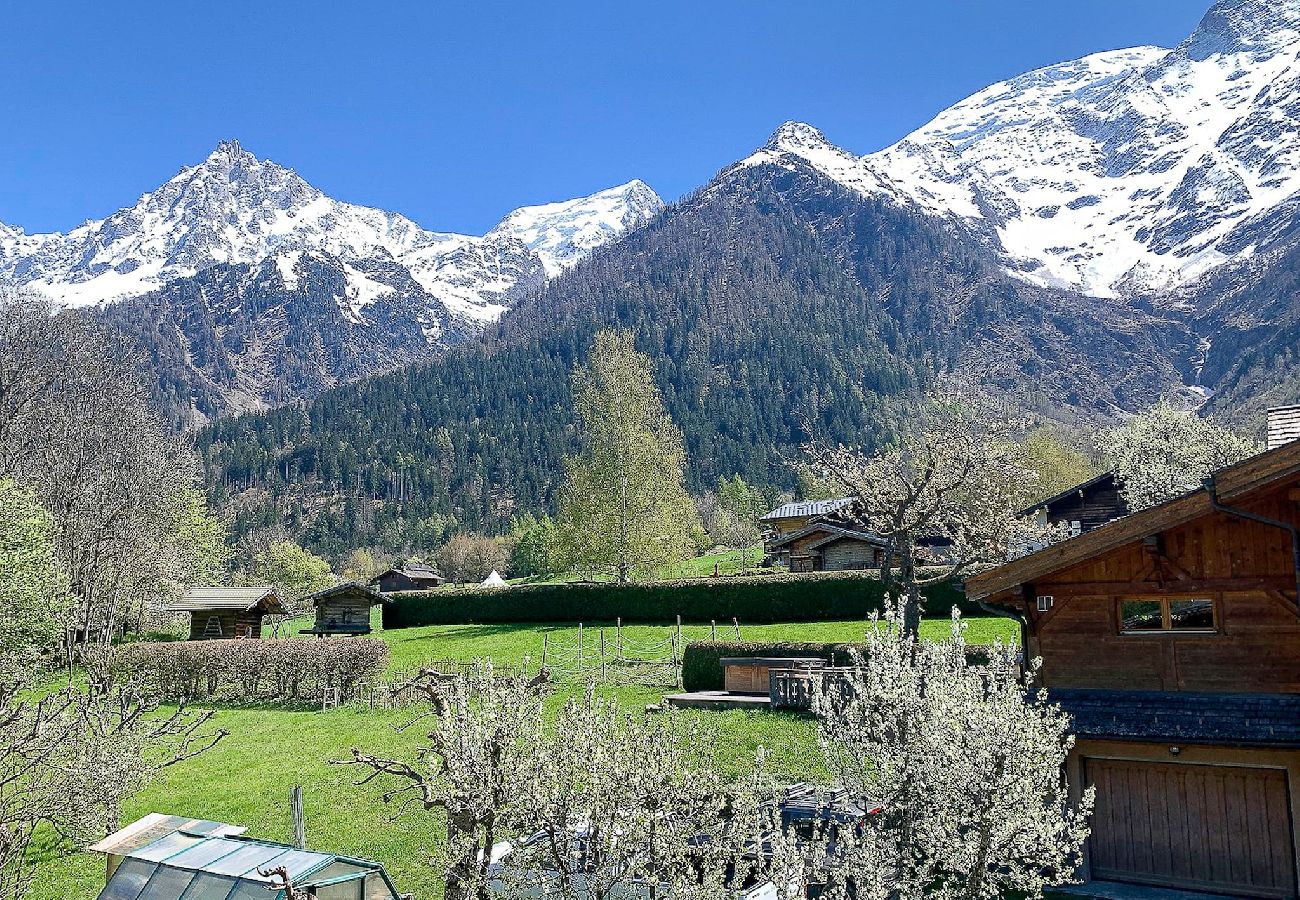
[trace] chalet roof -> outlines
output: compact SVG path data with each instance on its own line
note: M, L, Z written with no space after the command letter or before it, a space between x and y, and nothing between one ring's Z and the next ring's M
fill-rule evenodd
M1204 486L1164 503L1133 513L1075 537L1057 543L966 580L966 596L972 600L982 600L1150 536L1210 514L1214 511L1210 491ZM1221 501L1240 499L1284 479L1300 474L1300 441L1259 454L1215 472L1211 477L1215 492Z
M384 577L391 574L399 574L415 580L442 580L440 573L434 568L425 564L408 561L398 566L390 568L369 580L371 584L376 583Z
M1026 516L1095 487L1099 487L1109 482L1114 482L1117 474L1113 472L1105 472L1077 485L1069 488L1053 496L1035 503L1018 512L1016 516L1021 517Z
M785 504L769 512L760 518L760 522L788 518L796 518L826 515L839 510L852 503L854 498L839 498L837 499L792 502Z
M243 834L247 828L220 822L158 813L151 813L86 848L90 851L116 855L125 855L170 834L180 831L197 835L214 835L231 836Z
M1049 691L1049 701L1057 703L1074 718L1073 729L1080 737L1243 745L1300 746L1300 695L1270 694L1233 694L1177 692L1057 689Z
M243 837L195 834L181 830L129 851L99 896L113 900L178 900L183 895L194 897L226 897L235 900L278 900L285 893L268 890L274 879L258 872L284 868L294 887L309 888L314 881L331 882L379 874L387 891L373 890L367 880L365 896L395 900L397 895L381 864L332 853L303 850L288 845Z
M255 587L198 587L189 589L181 599L165 608L166 612L188 612L225 609L243 611L249 611L261 606L268 612L283 613L284 608L273 586L257 586Z
M770 548L774 549L819 532L826 532L826 537L812 544L808 549L814 549L842 539L855 539L883 547L887 547L889 543L886 539L873 532L830 522L815 522L771 542Z
M304 602L309 602L313 606L317 606L323 601L337 597L352 594L360 595L373 604L390 602L378 592L367 586L355 581L338 584L314 593L303 598Z

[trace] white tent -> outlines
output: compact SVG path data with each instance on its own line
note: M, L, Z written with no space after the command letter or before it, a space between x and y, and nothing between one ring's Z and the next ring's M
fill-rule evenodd
M483 587L496 588L507 587L508 583L504 580L496 570L493 570L489 576L479 585Z

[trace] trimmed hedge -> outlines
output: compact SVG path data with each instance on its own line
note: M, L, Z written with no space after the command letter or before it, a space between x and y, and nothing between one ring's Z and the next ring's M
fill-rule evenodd
M851 661L850 649L856 645L843 643L782 642L690 641L684 650L682 664L682 681L685 691L711 691L724 689L724 676L720 659L732 657L792 657L821 659L832 665L849 665Z
M875 576L864 572L827 573L690 579L626 585L599 583L519 585L504 589L442 588L427 592L394 594L383 606L383 625L387 629L450 624L495 624L612 622L621 617L624 622L665 623L680 615L686 623L729 622L735 616L743 625L857 619L882 610L884 586ZM965 616L978 617L988 614L966 601L959 585L944 583L927 588L926 615L947 617L955 604Z
M314 640L287 639L273 640L240 639L136 643L118 648L109 660L110 672L117 681L142 683L163 700L222 700L288 702L317 702L336 694L342 703L356 698L363 687L384 675L389 659L387 644L378 638L332 637Z

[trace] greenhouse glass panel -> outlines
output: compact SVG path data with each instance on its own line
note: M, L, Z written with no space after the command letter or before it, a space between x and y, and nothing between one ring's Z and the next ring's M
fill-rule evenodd
M99 896L99 900L136 900L146 884L157 868L155 864L128 858L121 863Z
M234 888L237 882L233 879L214 875L207 873L197 873L181 900L225 900Z
M168 860L168 864L173 866L194 869L205 869L209 864L222 857L228 856L247 846L245 843L229 840L208 839L199 845L183 851L174 857Z
M131 858L149 861L160 862L200 843L205 843L207 839L177 832L166 836L150 844L131 853Z
M160 865L154 876L150 879L140 896L140 900L178 900L195 876L193 871L172 868L165 865Z
M267 868L273 859L277 861L271 867L280 865L278 858L289 852L287 848L255 844L245 846L233 853L216 860L204 867L206 871L217 874L238 876L248 874L255 874L256 868Z

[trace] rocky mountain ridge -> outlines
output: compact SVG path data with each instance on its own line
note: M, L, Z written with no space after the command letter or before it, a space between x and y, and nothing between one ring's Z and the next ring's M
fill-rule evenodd
M191 277L214 265L256 264L280 252L318 251L352 264L365 261L397 262L444 308L428 310L430 316L450 315L473 321L494 321L515 297L576 262L585 253L655 215L664 204L643 182L634 181L582 199L518 209L483 237L428 231L401 215L331 199L288 168L258 158L234 141L224 141L200 164L183 169L160 187L103 220L88 222L68 232L29 235L12 226L0 226L0 276L74 306L100 305L154 291L175 280Z

